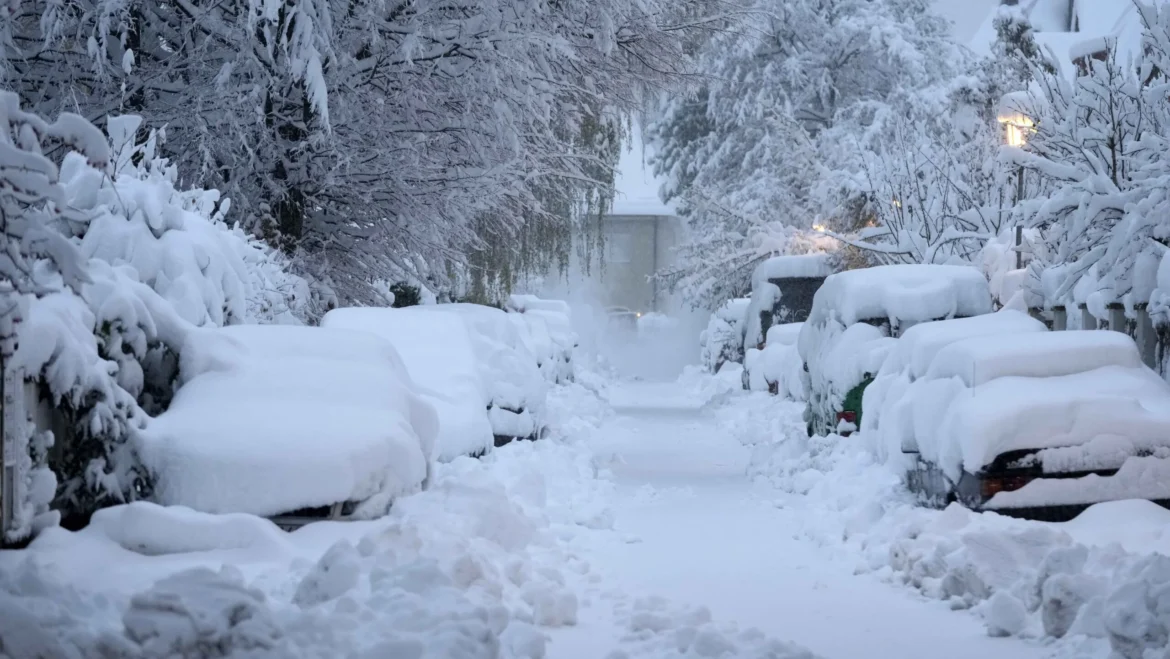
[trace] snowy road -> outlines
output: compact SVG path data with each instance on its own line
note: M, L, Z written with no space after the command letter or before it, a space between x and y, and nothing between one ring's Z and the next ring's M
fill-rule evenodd
M732 622L805 647L829 659L852 659L859 656L935 659L943 648L950 659L1045 657L1052 651L1023 641L989 638L980 621L969 613L951 611L944 603L928 600L867 575L855 575L852 568L798 533L811 511L803 508L799 497L783 495L751 483L744 473L750 452L721 429L711 414L671 385L635 384L614 391L610 398L618 412L598 433L592 447L600 462L609 464L618 485L614 502L616 537L599 538L584 554L608 584L620 584L622 593L656 595L681 605L706 606L716 621ZM613 619L605 606L585 607L578 628L558 632L549 656L557 659L596 659L613 647Z

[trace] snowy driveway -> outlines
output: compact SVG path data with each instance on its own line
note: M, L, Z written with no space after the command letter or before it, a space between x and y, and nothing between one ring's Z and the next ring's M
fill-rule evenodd
M719 426L718 419L674 385L632 384L615 389L610 397L617 411L591 443L598 463L610 466L617 485L613 502L616 536L597 536L586 555L595 570L630 596L655 594L675 603L706 606L715 621L730 621L803 646L829 659L851 659L861 656L934 659L942 654L952 659L1045 657L1052 651L1022 640L989 638L978 618L865 575L855 575L853 569L798 533L812 513L798 496L779 494L765 486L753 485L744 473L751 453ZM600 626L612 623L602 611L583 610L578 628L559 632L549 655L558 659L598 657L605 644Z

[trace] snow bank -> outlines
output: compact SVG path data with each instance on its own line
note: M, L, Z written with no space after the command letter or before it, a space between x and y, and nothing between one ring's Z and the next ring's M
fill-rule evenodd
M783 407L767 396L749 395L735 398L719 411L718 424L753 449L748 475L778 490L777 503L802 521L792 531L854 567L856 571L910 588L981 618L991 636L1048 637L1053 652L1060 656L1114 656L1125 659L1160 656L1167 648L1170 615L1159 606L1157 596L1170 582L1170 512L1148 501L1119 501L1095 505L1070 522L1059 524L1026 521L970 511L955 504L941 511L918 507L905 489L900 472L880 462L860 444L833 437L806 437L796 406Z
M434 409L418 397L393 348L371 335L341 330L286 326L242 326L193 331L182 349L181 385L169 409L144 428L138 443L143 459L159 476L154 498L159 502L212 513L243 512L267 516L342 502L364 502L355 515L372 517L383 514L393 498L418 489L427 476L429 453L438 425Z
M437 314L425 307L398 308L342 308L329 311L321 321L322 328L335 328L368 332L388 341L401 356L418 391L436 410L440 421L435 458L449 461L461 455L472 455L486 452L494 445L491 424L486 411L489 398L486 386L481 379L480 366L467 324L458 314Z

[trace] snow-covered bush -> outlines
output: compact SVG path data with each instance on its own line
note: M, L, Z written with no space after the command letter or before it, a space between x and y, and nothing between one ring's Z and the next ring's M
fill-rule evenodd
M806 400L803 366L796 344L802 323L790 323L771 327L768 331L763 350L752 348L747 351L744 364L749 389L757 391L770 391L781 397L802 402Z
M14 97L6 104L10 121L25 126L12 132L20 144L34 146L36 136L60 138L76 150L63 150L60 168L41 157L21 156L37 174L23 174L21 203L35 214L36 228L20 239L33 249L16 265L37 283L20 300L25 318L11 365L41 385L58 420L40 419L61 431L51 455L59 480L54 507L72 521L83 522L93 510L104 505L149 496L153 476L142 464L131 440L150 414L164 412L171 399L181 345L194 327L257 322L301 323L312 297L308 283L289 272L287 260L223 221L229 206L216 191L177 189L178 173L167 161L156 157L159 132L137 143L141 120L131 116L110 118L108 138L90 124L68 114L51 126L20 112ZM20 209L12 206L7 217L19 217Z
M743 337L745 315L750 302L750 298L737 298L725 302L711 315L706 328L700 335L700 362L707 371L713 373L718 372L725 363L742 363L745 357Z

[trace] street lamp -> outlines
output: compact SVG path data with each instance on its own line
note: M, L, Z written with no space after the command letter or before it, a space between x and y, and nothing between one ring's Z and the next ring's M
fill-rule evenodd
M1010 146L1020 148L1026 144L1029 135L1034 129L1034 121L1018 109L1020 99L1016 98L1016 94L1007 94L1001 101L997 119L1000 124L1004 126L1006 143ZM1022 226L1017 225L1015 232L1016 252L1016 270L1022 268ZM1024 168L1022 164L1017 169L1016 192L1016 204L1021 200L1024 192Z

